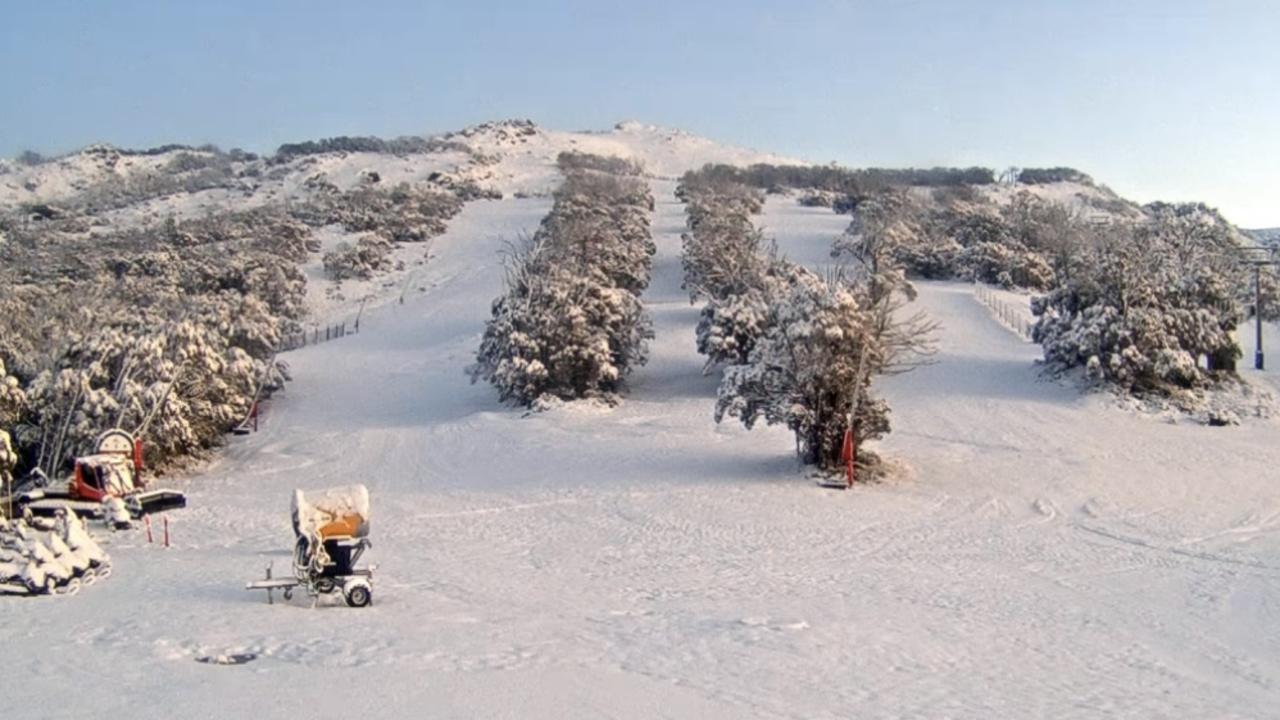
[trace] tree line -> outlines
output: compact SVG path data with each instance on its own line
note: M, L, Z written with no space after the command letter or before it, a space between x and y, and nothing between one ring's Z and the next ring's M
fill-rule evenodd
M649 229L653 198L638 166L614 159L575 153L560 156L559 167L565 178L554 194L553 207L532 237L508 247L503 293L494 300L474 365L468 369L473 382L484 380L495 387L501 401L536 409L552 401L591 398L614 403L624 388L627 375L646 360L648 340L652 338L652 324L639 299L649 283L655 246Z

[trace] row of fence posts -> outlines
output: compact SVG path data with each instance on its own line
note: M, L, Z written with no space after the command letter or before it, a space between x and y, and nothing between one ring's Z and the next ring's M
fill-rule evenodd
M349 332L346 321L339 324L326 326L323 328L317 327L284 337L277 352L284 352L312 345L318 344L346 336ZM349 334L359 334L359 324L358 319Z
M348 334L348 323L344 321L337 324L325 326L322 330L319 326L283 337L276 352L280 353L344 337ZM258 432L260 409L260 402L255 396L248 416L231 431L235 434L247 434L250 430L249 420L252 420L252 432ZM350 334L358 334L360 330L360 322L367 299L362 301L350 330ZM148 524L148 535L150 538L150 528ZM167 524L166 526L166 547L167 545Z
M988 307L1001 323L1027 341L1032 341L1034 322L1027 318L1025 312L1017 306L1000 297L988 286L977 284L975 288L975 297L981 302Z
M348 332L347 321L338 324L325 326L322 333L319 326L283 338L277 352L285 352L304 347L309 344L313 345L346 336ZM365 297L360 304L352 325L351 334L358 334L360 330L361 317L369 298Z

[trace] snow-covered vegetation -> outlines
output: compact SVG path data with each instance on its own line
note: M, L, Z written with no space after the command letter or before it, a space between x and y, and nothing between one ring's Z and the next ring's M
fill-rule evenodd
M1035 339L1043 345L1047 362L1059 368L1084 367L1087 375L1131 392L1155 392L1166 394L1202 387L1220 375L1234 373L1240 352L1232 333L1243 318L1248 277L1240 262L1243 247L1236 232L1219 214L1199 204L1154 204L1146 207L1142 222L1094 227L1089 243L1079 243L1062 255L1058 285L1047 295L1034 299L1033 310L1040 318L1035 328Z
M105 429L118 426L147 435L148 461L161 469L219 444L224 434L245 418L253 402L281 386L287 372L274 358L284 336L299 331L307 319L305 267L322 249L316 228L338 226L356 240L352 247L337 246L324 255L321 263L332 279L367 278L394 268L389 254L399 244L420 242L441 233L462 204L453 191L402 184L386 189L367 183L344 191L316 176L298 202L222 207L195 217L174 213L153 221L121 221L120 208L146 204L161 196L196 193L209 189L211 183L190 178L231 177L237 164L251 162L218 152L179 150L139 156L163 161L123 176L107 175L63 199L62 204L22 205L0 213L0 357L13 373L0 388L0 427L12 431L23 470L39 467L53 477ZM101 147L86 153L113 168L130 156Z
M283 338L318 324L352 319L358 309L422 290L415 282L428 258L429 245L466 202L495 200L511 194L549 195L567 172L560 210L538 237L579 237L580 242L538 244L559 281L538 288L592 316L574 375L558 394L614 397L629 369L643 360L648 327L637 296L647 284L652 245L643 222L651 206L637 157L650 159L649 172L679 172L691 163L785 159L716 144L684 133L627 122L607 133L561 133L517 120L488 123L438 137L341 137L283 145L270 157L207 146L168 145L141 151L98 145L54 159L31 153L0 165L0 356L11 374L0 392L25 398L0 409L0 427L12 433L21 473L37 466L57 472L108 423L147 426L148 462L163 468L221 442L221 434L242 418L252 398L279 385L285 373L272 359ZM603 254L585 264L568 257L587 245ZM610 225L614 242L592 237L593 227Z
M1198 204L1136 206L1107 196L1088 176L1068 168L1021 171L1016 182L1027 187L995 192L964 184L933 188L882 187L869 192L857 187L831 204L853 214L849 229L833 245L834 258L857 257L868 238L875 238L888 263L900 267L908 277L939 280L959 279L1045 294L1034 300L1034 313L1041 317L1034 338L1044 346L1045 361L1053 371L1079 367L1088 376L1125 395L1151 395L1178 398L1182 407L1197 407L1202 395L1185 392L1209 387L1215 380L1232 379L1240 352L1233 334L1244 315L1254 311L1253 277L1241 262L1249 245L1244 236L1214 210ZM1264 320L1279 315L1275 271L1265 267L1259 276ZM1082 188L1070 201L1061 201L1047 190L1065 183Z
M218 461L171 483L188 493L190 508L170 514L173 547L160 551L138 529L109 536L113 576L68 602L5 602L13 632L0 674L15 679L11 704L60 715L198 716L215 706L226 715L282 717L354 678L373 716L403 716L427 706L445 715L688 717L1074 717L1102 713L1150 717L1261 717L1276 705L1277 487L1268 474L1279 460L1273 418L1243 418L1239 427L1215 430L1170 413L1167 423L1116 411L1110 400L1039 376L1042 349L1001 328L966 283L905 278L897 224L797 203L802 192L853 208L846 193L813 189L719 188L739 206L727 216L674 201L674 176L708 161L775 162L683 134L632 125L602 133L558 133L522 123L490 123L449 138L463 147L392 155L367 145L331 146L274 164L242 159L245 185L156 198L90 216L55 197L71 172L57 159L0 176L0 190L30 199L0 244L40 280L3 286L3 332L9 382L0 381L0 409L28 406L29 367L65 344L71 378L96 390L91 411L110 418L117 388L100 388L87 354L123 365L114 321L97 334L98 313L150 313L119 397L149 405L180 367L183 346L196 366L236 347L252 357L272 344L269 322L253 322L229 344L181 323L185 306L258 297L283 325L326 321L371 294L360 336L286 354L295 383L270 401L259 433L234 438ZM547 246L582 275L587 302L557 306L586 320L624 314L592 309L597 297L633 298L654 323L645 365L630 367L622 404L570 403L530 417L496 407L494 389L465 375L495 297L507 298L500 249L547 217L564 176L555 158L573 149L641 162L654 200L623 203L653 230L652 271L642 279L632 250L610 246L588 273L572 248ZM873 377L862 432L874 435L876 402L891 405L894 430L869 447L894 464L894 480L835 493L801 481L787 449L828 410L759 396L756 427L709 422L724 369L739 368L768 392L815 386L829 398L862 378L854 358L888 346L867 329L922 308L937 322L938 354L910 374ZM373 531L377 602L371 610L304 609L301 597L271 606L242 587L289 552L289 490L325 487L351 478L367 484L380 513ZM470 182L505 199L467 203L430 242L398 242L372 277L341 280L348 305L331 297L322 258L345 243L387 236L308 211L331 195L404 184L425 194ZM978 205L1002 222L1021 190L1083 216L1082 245L1064 256L1084 264L1104 191L1072 183L877 188L863 203L895 190L929 210L935 193ZM189 370L215 398L175 384L195 431L218 416L198 407L236 390L245 375ZM249 669L209 668L192 660L256 654ZM713 296L744 305L711 313L722 329L697 326ZM120 156L119 173L170 160L161 154ZM158 689L147 704L119 689L140 676ZM70 698L65 681L88 666L100 670ZM880 316L872 299L890 288L895 303L914 302ZM591 157L566 159L588 177L607 177ZM1276 382L1272 371L1239 370L1245 382ZM596 202L568 205L578 217L597 218ZM1048 242L1039 253L1057 274L1059 256ZM236 320L240 310L219 308L208 316ZM759 303L735 287L761 287ZM20 185L40 171L38 192Z
M576 153L561 155L559 165L566 178L555 194L555 204L529 242L512 247L507 259L505 293L494 301L471 376L494 384L502 401L532 407L552 398L567 400L587 398L615 401L629 371L645 362L647 341L652 337L651 324L639 299L648 284L655 250L648 223L654 200L636 165L616 159L598 158Z
M223 434L244 417L253 399L263 390L277 387L285 376L273 359L281 335L301 318L304 281L286 249L298 238L286 230L295 226L257 213L220 222L168 223L150 234L130 231L81 239L59 234L56 230L20 228L0 251L5 282L0 283L0 350L26 399L7 414L26 467L40 467L51 475L61 472L69 458L87 451L97 435L110 426L147 431L150 460L160 467L217 444ZM240 236L239 231L261 224L280 231L279 235Z
M697 330L699 351L708 357L704 371L725 364L715 412L717 422L732 416L751 429L758 421L786 425L795 435L797 452L803 461L828 471L840 467L845 431L852 431L856 448L889 432L888 405L872 394L872 378L887 371L906 368L913 357L927 352L931 325L920 316L904 318L896 313L913 292L880 239L863 232L859 247L849 249L857 264L821 275L780 258L772 248L766 248L750 216L763 208L760 192L715 173L686 173L677 194L686 201L688 231L683 237L685 284L692 299L707 298ZM857 456L863 469L877 470L877 456L863 449Z

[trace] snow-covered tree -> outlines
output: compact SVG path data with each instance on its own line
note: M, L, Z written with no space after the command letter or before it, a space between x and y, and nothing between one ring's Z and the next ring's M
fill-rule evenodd
M653 334L638 297L624 289L608 287L570 270L554 269L546 272L526 273L504 296L496 300L472 371L473 379L484 379L497 387L501 401L533 407L548 397L570 400L584 398L614 400L629 369L644 362L645 343Z
M1033 301L1033 311L1039 318L1033 336L1044 348L1046 361L1059 368L1083 367L1089 376L1131 392L1160 392L1197 387L1211 380L1213 370L1232 370L1240 352L1231 335L1241 318L1240 287L1245 281L1238 263L1239 245L1231 227L1216 213L1200 205L1153 204L1146 208L1147 218L1139 224L1119 224L1100 229L1092 243L1076 258L1065 281L1052 292Z
M1002 209L968 192L935 193L931 200L924 200L906 191L890 189L860 199L853 211L854 218L848 230L833 246L833 257L843 257L849 248L868 242L868 238L892 248L891 259L908 276L930 279L962 278L1014 288L1048 289L1054 283L1053 254L1067 252L1075 235L1075 217L1059 205L1038 200L1026 192L1019 194L1011 205Z
M0 429L0 491L8 492L12 483L18 458L9 433L5 429Z
M70 339L58 356L54 367L39 374L27 389L31 421L21 429L19 440L38 449L38 464L52 476L73 457L91 451L93 440L105 429L120 427L145 437L151 460L160 465L216 445L225 433L245 417L262 384L277 386L282 381L278 369L268 362L253 359L245 350L227 345L228 337L205 323L189 320L142 326L121 325L104 327L84 337Z
M795 266L785 289L770 307L767 332L754 346L747 363L726 367L714 415L718 423L726 417L738 418L749 429L762 419L769 424L783 423L794 432L802 460L825 469L839 468L844 431L852 428L859 443L880 437L889 430L887 404L871 395L871 380L876 368L883 365L883 350L875 336L876 317L863 291L849 285L841 278L822 278Z
M393 249L390 241L373 234L365 234L358 238L355 245L341 241L332 251L324 254L322 262L326 275L334 280L355 279L368 279L380 272L386 271L392 268L391 254Z
M18 379L7 373L3 358L0 358L0 429L11 428L20 420L24 413L27 404L25 394L20 386Z
M684 278L683 287L690 292L691 302L700 297L721 302L759 285L756 280L766 271L761 255L765 250L763 235L754 227L751 217L763 208L763 198L760 192L741 184L708 180L695 176L687 176L676 194L686 202L688 231L682 235Z
M483 379L497 387L501 401L535 407L550 398L570 399L593 398L614 402L630 370L645 361L647 342L652 336L651 324L638 297L648 285L654 248L649 229L649 213L654 203L645 183L631 174L615 175L600 170L614 165L606 160L577 154L565 162L566 180L555 194L555 204L532 239L508 255L505 292L493 304L475 364L469 369L473 382Z

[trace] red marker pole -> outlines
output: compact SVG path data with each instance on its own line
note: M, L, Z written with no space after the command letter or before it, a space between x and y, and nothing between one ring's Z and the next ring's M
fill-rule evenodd
M144 515L144 524L146 531L148 544L153 544L153 537L151 524L150 517Z
M163 518L163 542L165 548L170 548L169 524L167 516L166 518Z

